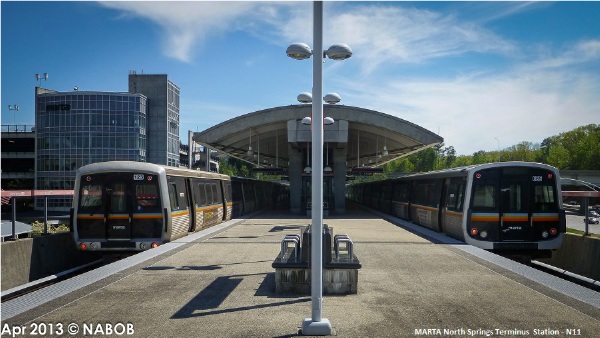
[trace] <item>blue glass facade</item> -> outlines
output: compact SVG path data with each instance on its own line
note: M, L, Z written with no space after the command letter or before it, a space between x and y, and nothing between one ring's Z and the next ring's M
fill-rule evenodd
M146 161L147 137L147 97L141 94L94 92L47 92L36 95L36 148L37 152L36 189L72 189L76 170L83 165L98 162L117 160ZM70 199L53 199L48 207L69 207Z

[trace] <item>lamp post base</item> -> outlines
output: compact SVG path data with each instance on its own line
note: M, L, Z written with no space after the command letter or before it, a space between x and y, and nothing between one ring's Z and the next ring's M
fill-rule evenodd
M316 322L311 319L313 318L305 318L302 324L302 329L301 334L307 336L307 335L312 336L325 336L333 334L333 330L330 321L323 317L321 321Z

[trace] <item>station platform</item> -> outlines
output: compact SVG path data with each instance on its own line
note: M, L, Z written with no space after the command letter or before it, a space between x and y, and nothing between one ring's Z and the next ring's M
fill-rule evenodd
M63 331L62 336L202 337L297 337L303 320L311 315L311 297L302 295L281 295L275 293L275 273L271 265L280 250L280 242L285 235L299 233L311 220L287 213L262 213L247 219L233 220L148 251L135 255L2 304L2 328L21 328L27 337L33 328L45 325L48 337L55 336L59 325ZM600 293L585 288L415 226L410 223L361 210L348 210L345 215L327 217L325 221L338 234L348 234L354 242L354 251L361 261L357 295L324 296L323 316L331 321L336 337L412 337L417 336L466 337L517 337L530 336L563 337L567 336L596 337L600 334ZM50 323L55 335L49 334Z

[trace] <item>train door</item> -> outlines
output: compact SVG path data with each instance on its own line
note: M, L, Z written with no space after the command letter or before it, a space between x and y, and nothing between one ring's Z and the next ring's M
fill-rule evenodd
M170 205L171 209L171 236L170 241L184 236L188 234L190 228L192 227L189 202L187 197L188 189L186 185L185 178L181 177L167 176L167 181Z
M442 231L457 239L464 240L464 236L462 230L463 208L463 202L465 186L464 178L460 177L447 179L446 178L442 195L443 199L441 205L440 222Z
M233 198L232 197L232 185L231 181L221 181L221 186L223 198L223 206L224 210L223 217L223 221L227 221L231 219L232 217Z
M105 213L106 225L106 234L107 240L127 240L131 239L131 219L132 215L130 214L131 206L131 189L126 179L121 175L113 175L106 188L106 209Z
M512 168L509 170L503 170L500 180L500 226L499 239L502 241L524 241L529 240L531 230L530 223L528 184L527 168Z

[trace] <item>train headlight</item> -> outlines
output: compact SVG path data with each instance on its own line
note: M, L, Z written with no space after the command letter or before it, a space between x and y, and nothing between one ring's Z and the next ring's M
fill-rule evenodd
M470 232L472 236L476 236L478 233L478 229L476 228L472 228Z
M81 243L80 245L80 249L82 250L86 250L87 248L87 244L85 243Z
M551 228L550 230L550 234L553 236L555 236L558 232L556 228Z
M542 233L542 238L546 239L547 237L548 239L549 233L549 232L544 230Z
M89 247L90 247L90 250L96 250L98 247L99 246L95 243L91 243Z
M148 249L149 246L148 243L143 242L143 243L140 244L140 248L141 250L145 250Z
M156 242L153 242L151 246L152 248L156 248L160 245Z
M482 238L486 238L488 235L487 231L484 230L480 232L481 239Z

